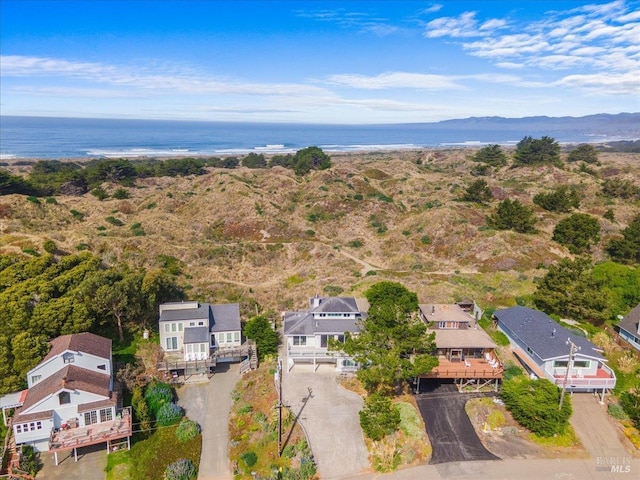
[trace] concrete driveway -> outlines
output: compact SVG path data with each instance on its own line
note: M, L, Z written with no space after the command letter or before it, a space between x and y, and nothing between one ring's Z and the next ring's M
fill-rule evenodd
M587 393L576 393L571 396L573 411L570 422L584 446L592 458L618 458L631 457L622 441L622 433L618 431L606 410L606 406L599 404L597 396Z
M228 430L229 414L232 404L231 393L239 379L239 364L218 364L215 374L207 383L187 384L177 389L178 402L184 409L188 417L200 424L202 431L202 452L198 480L231 480L233 476L230 467L228 456Z
M78 449L78 462L74 461L73 451L58 453L59 466L55 465L53 453L43 452L39 455L43 466L37 475L37 479L54 480L67 480L72 479L95 480L104 480L106 476L105 469L107 464L107 460L106 443L84 447Z
M321 365L315 373L310 365L295 365L292 370L283 374L283 399L294 414L299 416L299 421L305 430L318 467L320 477L324 480L348 478L363 472L369 468L368 454L359 422L358 412L362 409L363 401L360 396L343 388L338 382L339 376L333 365Z
M492 460L499 460L499 458L488 451L483 445L477 435L465 410L465 405L468 400L480 396L488 396L484 394L460 394L453 384L443 384L430 392L420 394L415 397L433 448L432 458L429 463L434 464L463 461Z

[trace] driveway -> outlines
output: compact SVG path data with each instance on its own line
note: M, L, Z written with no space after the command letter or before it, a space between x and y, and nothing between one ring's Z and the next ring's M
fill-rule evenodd
M314 374L311 365L295 365L292 370L283 374L283 396L284 402L298 418L305 431L317 464L320 477L324 480L328 480L351 477L364 471L369 468L368 454L359 422L358 412L362 409L363 401L360 396L343 388L338 382L339 376L333 365L321 365Z
M605 405L600 405L595 395L587 393L576 393L571 396L573 411L570 422L584 446L593 458L621 458L630 456L621 440L622 436L607 413Z
M187 384L177 389L178 402L185 410L187 416L198 423L202 429L202 452L198 480L231 480L233 476L230 468L228 456L228 430L229 414L232 404L231 393L239 379L239 364L218 364L215 375L208 382L195 384Z
M67 480L71 479L96 480L104 480L106 476L105 470L107 463L106 443L79 448L78 451L78 462L74 461L73 451L58 453L58 458L59 466L55 465L54 457L53 453L47 452L41 452L40 457L43 466L37 475L37 479L54 480Z
M480 396L487 396L487 394L460 394L453 384L443 384L429 392L416 395L416 401L425 423L426 428L433 450L430 464L436 464L463 461L492 460L499 460L499 458L488 451L480 441L465 410L465 405L468 400Z

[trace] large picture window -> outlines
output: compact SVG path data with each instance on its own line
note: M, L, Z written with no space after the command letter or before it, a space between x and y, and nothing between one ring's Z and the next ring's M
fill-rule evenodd
M95 411L85 412L84 415L84 421L85 425L90 425L98 423L98 418L97 414L98 412L94 410Z
M111 421L113 418L112 413L112 409L110 408L106 408L108 409L101 409L99 412L100 420L101 424L103 422Z
M178 350L178 341L177 337L170 337L166 338L166 350Z
M293 339L293 345L296 346L306 346L307 344L307 337L305 336L294 336Z

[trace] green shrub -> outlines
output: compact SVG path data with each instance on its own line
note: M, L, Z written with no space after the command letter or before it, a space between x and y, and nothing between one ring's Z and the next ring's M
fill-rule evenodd
M174 397L172 388L167 384L160 382L154 382L148 386L145 392L145 399L153 416L156 416L162 406L173 402Z
M94 196L100 201L102 201L108 198L109 196L107 192L100 186L93 188L90 193Z
M43 244L43 248L46 252L51 254L55 254L58 250L55 241L51 240L46 240Z
M70 212L74 218L78 219L79 220L83 220L84 218L84 214L74 209L73 208Z
M363 245L363 241L359 239L355 239L348 242L347 245L348 246L352 248L361 248Z
M45 201L48 204L52 204L56 205L58 204L57 200L53 197L47 197Z
M89 245L85 243L80 243L75 246L76 250L81 251L90 249L90 245Z
M27 198L27 202L28 201L35 204L40 205L41 203L39 199L37 197L33 196L28 196Z
M427 235L425 235L421 237L421 243L427 245L432 243L432 242L431 238Z
M323 287L323 292L329 296L338 296L344 292L344 290L342 287L334 285L325 285L327 286Z
M522 369L518 366L514 364L507 364L504 370L503 376L504 380L510 380L511 378L523 375Z
M198 473L196 468L192 461L188 459L180 459L172 463L167 466L164 475L164 480L192 480L196 478Z
M181 442L185 442L190 440L200 434L201 430L199 425L194 421L185 417L181 421L176 429L176 435L177 439Z
M375 441L379 441L387 435L394 433L399 428L401 421L401 417L398 408L392 404L390 399L380 394L375 393L368 396L365 400L364 408L359 412L360 424L365 435Z
M180 406L175 403L164 403L159 409L156 416L157 424L159 426L166 426L173 425L179 422L184 415L184 410Z
M99 226L95 228L99 231L103 231L107 230L107 227L102 225Z
M109 216L105 218L105 221L115 226L121 226L125 224L120 220L112 216Z
M38 471L42 466L39 453L35 450L33 446L29 445L22 445L22 457L20 463L20 469L29 473L30 475L35 476Z
M130 198L130 193L125 189L121 187L119 187L119 188L115 190L112 196L116 199L126 199Z
M34 249L32 248L24 247L26 248L22 248L22 252L33 256L40 256L40 253Z
M521 425L541 437L550 437L554 435L564 433L572 411L570 394L564 397L562 409L558 409L561 392L557 386L545 379L533 380L523 376L519 376L504 381L500 395L516 421Z
M625 412L623 408L620 404L614 403L612 403L608 405L608 413L614 418L618 420L625 420L629 419L629 417Z
M257 455L256 453L252 451L247 451L249 452L244 452L240 457L247 467L250 468L256 464L258 459Z
M148 209L152 209L156 207L157 206L156 202L152 202L150 203L144 208Z

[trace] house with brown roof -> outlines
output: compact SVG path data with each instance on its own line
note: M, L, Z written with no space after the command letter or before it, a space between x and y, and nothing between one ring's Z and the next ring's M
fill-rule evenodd
M109 449L113 441L125 439L127 446L131 431L131 416L129 410L120 408L118 395L114 389L113 366L110 340L91 333L79 333L55 338L50 343L51 349L42 361L27 374L28 390L20 395L12 421L12 426L16 444L31 444L39 451L51 450L55 452L63 450L74 450L78 447L107 442Z
M420 379L444 379L453 380L460 389L471 387L476 390L484 386L493 385L496 389L503 373L503 368L495 352L496 345L486 332L477 323L483 313L474 301L464 301L459 303L449 304L419 304L419 316L427 325L427 333L434 333L439 365L430 372L418 378L417 388L420 389Z

